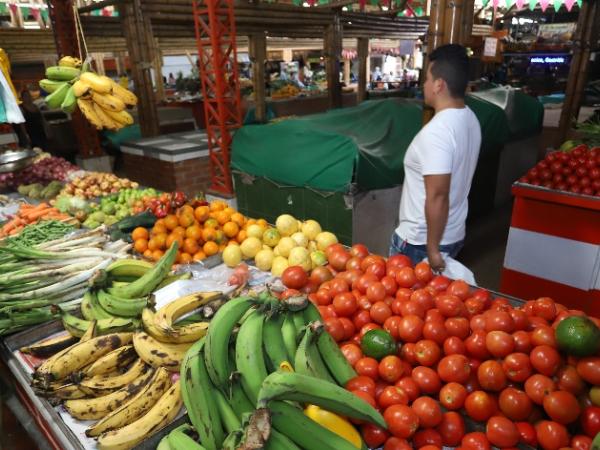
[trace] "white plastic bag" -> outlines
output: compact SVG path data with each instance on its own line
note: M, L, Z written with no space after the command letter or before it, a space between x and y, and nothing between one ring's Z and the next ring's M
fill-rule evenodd
M470 285L477 286L474 276L473 272L461 263L456 260L448 255L449 254L441 253L445 263L445 269L442 274L443 275L450 279L457 280L463 280ZM423 261L428 262L427 257Z

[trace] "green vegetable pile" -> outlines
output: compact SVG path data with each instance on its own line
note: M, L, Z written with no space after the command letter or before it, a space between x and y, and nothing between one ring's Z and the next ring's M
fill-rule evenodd
M67 234L76 228L72 225L54 220L47 220L26 226L17 236L6 238L5 245L14 247L15 246L19 246L32 247L39 244L64 237Z

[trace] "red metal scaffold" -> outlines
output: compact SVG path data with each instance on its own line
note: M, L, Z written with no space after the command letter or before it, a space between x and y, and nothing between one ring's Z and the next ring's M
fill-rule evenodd
M230 149L233 131L241 126L241 116L240 95L237 60L236 37L233 0L201 0L193 2L193 11L199 58L199 68L205 112L211 171L211 190L228 196L233 194L233 187L230 169Z

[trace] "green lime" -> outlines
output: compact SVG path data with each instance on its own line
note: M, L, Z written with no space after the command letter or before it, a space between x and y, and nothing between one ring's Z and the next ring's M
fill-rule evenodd
M388 355L397 354L398 346L392 336L387 331L379 329L375 329L367 332L361 339L361 348L365 356L373 357L378 360Z
M571 316L561 321L557 327L555 333L556 340L559 348L567 354L582 357L594 355L600 350L600 330L593 321L586 317L582 316Z

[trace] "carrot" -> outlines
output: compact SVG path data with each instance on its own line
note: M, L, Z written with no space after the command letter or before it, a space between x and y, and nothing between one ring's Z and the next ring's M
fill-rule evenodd
M32 221L39 218L43 217L47 214L53 209L51 208L48 208L44 209L37 209L34 211L32 211L22 215L25 220Z
M4 226L2 227L2 231L3 233L7 233L9 232L13 229L17 227L18 225L17 221L14 219L4 224Z
M18 233L25 227L21 226L19 226L13 229L7 234L12 235L13 235Z
M29 210L34 208L34 205L25 203L20 206L20 210Z

